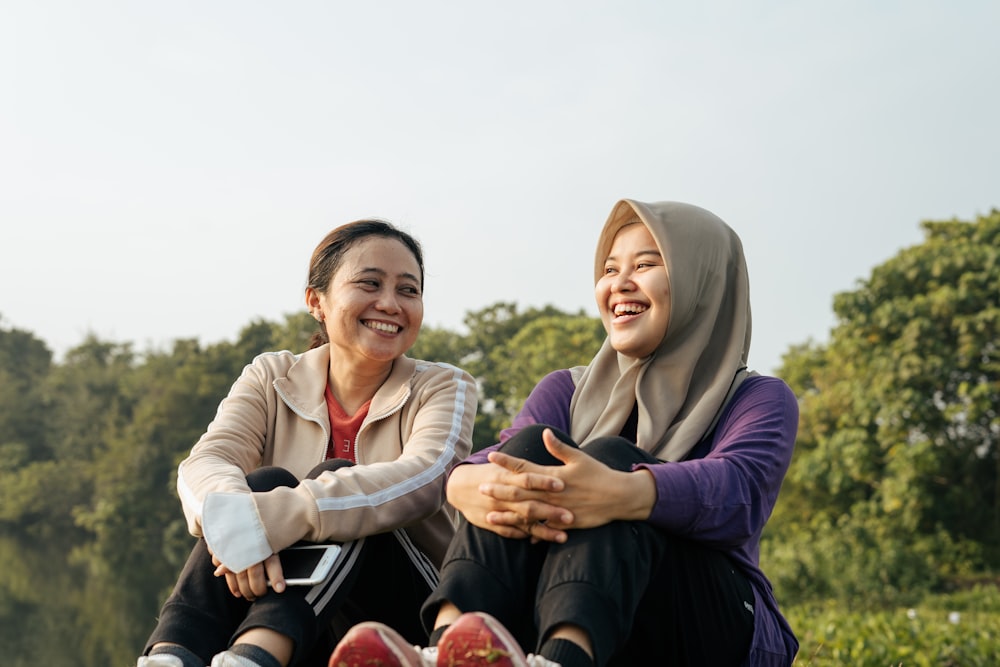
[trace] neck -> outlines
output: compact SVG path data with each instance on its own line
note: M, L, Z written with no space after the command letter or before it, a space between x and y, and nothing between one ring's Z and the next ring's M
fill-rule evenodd
M392 362L382 365L376 368L353 366L345 368L342 363L334 364L332 360L328 380L331 391L347 414L355 414L360 407L372 398L388 377L392 369Z

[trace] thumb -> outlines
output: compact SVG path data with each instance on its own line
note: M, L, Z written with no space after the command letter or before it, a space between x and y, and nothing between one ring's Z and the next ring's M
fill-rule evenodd
M273 591L280 593L285 590L286 586L279 554L275 553L268 557L264 562L264 566L267 580L271 582Z
M562 441L556 436L552 430L547 428L542 432L542 439L547 451L553 456L565 464L570 462L582 453L576 447Z

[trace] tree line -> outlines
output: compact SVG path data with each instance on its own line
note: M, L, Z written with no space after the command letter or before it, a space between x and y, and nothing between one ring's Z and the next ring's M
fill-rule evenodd
M809 341L789 348L778 371L799 397L801 417L795 455L762 546L762 562L784 603L830 598L860 603L904 602L927 591L946 590L976 580L995 580L1000 563L1000 210L974 219L923 222L924 241L897 254L832 302L837 321L826 344ZM154 623L154 618L191 546L174 490L176 466L204 430L241 368L260 352L277 349L304 350L316 323L303 311L278 322L250 322L234 340L205 345L196 340L177 340L164 350L137 350L130 344L87 337L58 363L42 339L0 321L0 560L0 644L13 665L65 664L68 650L82 666L130 665ZM602 343L605 334L599 319L549 306L522 310L514 302L502 302L466 314L463 332L432 328L423 330L410 356L459 364L477 378L481 396L473 442L477 448L493 443L538 379L551 370L586 363Z

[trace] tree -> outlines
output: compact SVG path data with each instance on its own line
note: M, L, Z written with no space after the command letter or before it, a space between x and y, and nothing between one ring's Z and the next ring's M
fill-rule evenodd
M427 327L423 327L415 344L406 354L411 357L434 362L443 362L462 367L471 353L470 344L466 336L441 328Z
M599 318L579 314L575 315L540 316L524 325L500 350L499 356L509 365L503 373L505 381L502 387L506 393L495 398L503 407L503 414L513 417L539 380L553 370L587 365L600 348L607 334Z
M1000 302L1000 210L971 221L923 222L924 243L906 249L880 266L855 291L838 294L833 301L837 323L826 346L806 345L790 350L780 371L800 398L801 416L797 449L776 520L783 530L815 535L810 545L796 555L784 552L789 579L814 577L823 567L861 567L854 578L860 590L876 582L894 591L943 583L959 570L981 564L1000 566Z
M43 442L46 419L42 390L42 385L51 368L52 354L44 343L29 332L17 329L0 327L0 451L6 455L0 456L0 466L11 467L17 462L45 457L45 453L37 445Z
M286 315L284 324L274 326L271 349L276 350L288 350L295 353L299 353L308 349L311 337L318 329L320 325L306 310Z
M466 338L467 354L462 357L460 364L475 377L479 386L479 404L474 435L474 449L495 443L500 430L508 426L530 390L541 377L552 370L586 362L598 348L603 338L603 331L597 336L593 318L588 318L582 313L569 315L550 305L521 312L515 303L499 302L481 310L468 313L464 321L469 333ZM540 352L544 347L544 353L534 358L530 352ZM596 335L596 342L590 336Z

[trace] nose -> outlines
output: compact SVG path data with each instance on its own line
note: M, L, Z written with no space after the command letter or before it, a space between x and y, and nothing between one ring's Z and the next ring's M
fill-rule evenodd
M393 290L383 290L380 295L375 307L387 313L396 313L400 311L399 301L396 294Z
M622 269L615 276L611 286L613 292L626 292L634 289L634 284L632 280L632 272L626 269Z

